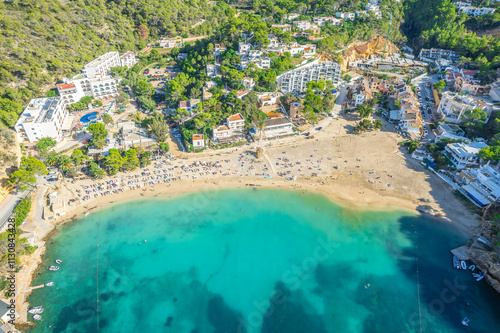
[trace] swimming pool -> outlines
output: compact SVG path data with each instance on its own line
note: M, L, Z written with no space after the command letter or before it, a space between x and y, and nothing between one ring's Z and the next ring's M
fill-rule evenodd
M95 116L98 115L98 112L93 112L88 114L87 114L81 117L80 122L85 123L87 123L98 118Z

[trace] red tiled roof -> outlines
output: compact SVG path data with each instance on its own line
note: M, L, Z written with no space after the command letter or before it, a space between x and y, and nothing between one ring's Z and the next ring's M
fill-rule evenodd
M472 76L473 76L479 71L475 70L462 69L462 71L463 75Z
M183 108L188 107L188 102L190 101L180 101L179 103L179 107L182 107L180 108L185 107Z
M243 116L242 118L241 114L238 113L238 114L233 115L228 118L229 121L236 121L243 120Z
M194 134L193 136L193 140L203 140L203 135L201 134Z
M72 84L58 84L57 86L58 90L72 89L76 88L74 84L70 83Z

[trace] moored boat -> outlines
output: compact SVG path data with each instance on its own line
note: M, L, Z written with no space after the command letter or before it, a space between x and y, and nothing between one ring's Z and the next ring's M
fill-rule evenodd
M465 262L465 261L461 261L460 264L461 268L464 270L468 269L467 268L467 266Z
M467 326L469 325L470 319L466 317L462 320L462 325Z
M44 309L40 306L38 306L36 307L30 308L28 311L28 313L33 314L39 314L43 313Z
M58 264L62 264L62 260L58 259L57 259L54 261Z
M476 270L475 269L475 265L471 265L470 267L469 265L469 269L472 271Z
M45 286L50 287L48 286L53 286L54 284L54 282L48 282L50 283L46 283Z
M37 314L33 316L33 319L37 321L40 321L42 318L42 316Z
M453 267L456 269L460 269L461 266L460 261L459 261L457 256L455 255L453 258Z
M51 271L55 271L59 270L59 266L50 266L49 269Z
M484 274L483 276L482 272L480 272L478 278L477 276L476 281L480 281L481 280L484 278Z

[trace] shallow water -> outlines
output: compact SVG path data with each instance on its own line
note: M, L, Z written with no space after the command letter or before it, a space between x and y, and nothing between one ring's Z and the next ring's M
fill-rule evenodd
M494 314L500 305L500 298L484 281L476 282L469 272L453 270L449 250L466 241L448 225L403 212L350 210L334 204L321 195L286 191L264 190L233 190L201 193L171 200L144 200L122 204L91 214L79 221L65 225L48 248L44 263L48 267L58 258L64 260L59 272L50 272L42 268L33 285L54 281L56 286L35 290L29 298L30 305L44 305L43 320L30 332L158 332L217 333L248 332L457 332L465 330L460 322L465 315L471 319L469 330L476 332L500 332L500 318Z

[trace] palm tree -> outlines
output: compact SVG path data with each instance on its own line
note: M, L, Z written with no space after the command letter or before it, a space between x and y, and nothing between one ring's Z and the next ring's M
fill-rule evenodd
M74 163L72 159L65 155L61 155L58 162L60 168L63 173L66 173L69 169L70 168L74 166Z
M54 166L58 164L59 160L59 155L55 152L51 151L45 162L46 165L49 166Z

